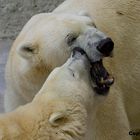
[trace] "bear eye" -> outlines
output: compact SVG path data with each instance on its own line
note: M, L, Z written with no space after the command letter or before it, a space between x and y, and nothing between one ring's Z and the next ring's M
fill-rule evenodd
M66 37L66 41L69 46L71 46L76 40L78 36L77 35L73 33L69 33Z

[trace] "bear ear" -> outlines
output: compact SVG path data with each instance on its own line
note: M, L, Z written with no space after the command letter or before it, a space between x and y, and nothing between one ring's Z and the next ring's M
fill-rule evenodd
M24 58L26 59L30 58L34 55L38 53L38 46L36 45L31 44L33 43L25 43L27 44L20 45L17 49L18 54Z
M86 11L81 11L77 14L80 16L83 16L90 17L89 13Z
M80 16L81 16L91 19L89 20L90 22L88 23L96 28L95 21L94 23L94 18L93 17L91 18L90 14L86 11L82 10L84 11L81 11L77 14Z
M50 115L49 122L51 125L56 127L60 125L64 120L65 118L66 120L66 113L62 112L57 112L53 113Z

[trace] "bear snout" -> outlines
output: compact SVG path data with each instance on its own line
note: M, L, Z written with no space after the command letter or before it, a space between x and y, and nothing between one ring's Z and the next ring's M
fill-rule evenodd
M113 51L114 45L114 43L111 38L105 38L107 39L102 39L99 43L99 45L97 47L98 51L104 55L105 56L110 56L112 51Z

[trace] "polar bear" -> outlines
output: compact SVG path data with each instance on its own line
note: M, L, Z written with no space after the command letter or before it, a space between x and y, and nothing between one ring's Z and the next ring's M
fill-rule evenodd
M100 60L100 56L109 56L113 49L113 41L109 38L102 32L95 28L94 22L87 16L79 14L75 15L61 14L46 13L48 14L40 14L32 18L23 29L20 34L17 38L12 47L7 65L6 72L7 90L5 96L5 107L6 111L10 111L21 105L25 104L31 101L36 94L40 89L49 73L56 67L62 65L66 61L70 54L73 48L78 47L83 48L86 52L91 60L94 61ZM54 28L56 21L58 26ZM98 50L95 49L98 45ZM33 25L36 23L35 27Z
M92 80L96 77L91 77L90 71L91 65L87 56L85 52L81 49L74 49L73 53L66 63L60 67L55 68L51 73L43 85L40 91L35 97L32 102L27 104L20 107L14 111L0 116L0 140L63 140L94 140L94 133L93 133L95 117L97 108L100 104L102 102L106 99L108 93L105 95L98 94L94 88L97 85ZM95 66L92 70L95 71Z
M140 62L139 64L140 56L140 29L139 31L140 25L140 2L137 0L126 0L122 1L110 0L67 0L55 9L51 14L56 14L59 18L59 22L51 16L47 18L44 16L47 14L43 14L35 16L29 21L20 34L14 43L9 58L7 65L6 71L7 87L7 93L11 93L6 95L9 103L23 99L27 99L28 96L34 97L33 93L37 92L41 87L46 78L50 72L55 66L60 65L65 62L68 57L70 53L68 45L63 41L66 36L62 34L70 30L71 27L79 33L79 29L80 25L76 26L75 21L76 23L79 19L82 24L82 30L88 23L87 18L89 22L89 16L93 20L97 27L99 29L104 32L114 40L115 44L115 54L114 58L110 60L106 59L105 64L115 76L116 81L113 87L110 92L109 96L105 102L103 106L100 106L97 112L96 123L96 129L93 130L96 136L96 140L130 140L133 138L129 135L129 131L134 131L140 127L140 101L139 103L140 95L139 93L140 89ZM22 44L25 40L30 41L26 44L33 44L31 45L24 45L26 46L23 52L29 52L27 57L30 63L25 62L27 59L22 59L20 55L24 57L26 53L16 53L16 49L18 46L22 46ZM42 50L41 54L44 53L44 55L38 58L44 58L35 60L30 59L38 53L35 46L39 46L36 44L40 44L41 48L45 48L45 44L48 51ZM64 22L62 16L63 15L67 17L66 21L69 28L65 28L66 23L61 26L60 21ZM44 61L50 61L49 65L44 65ZM30 94L24 96L22 95L23 91ZM74 26L70 26L68 18L72 22ZM60 46L67 46L66 48L62 48L56 47L60 44ZM34 45L31 40L37 41ZM38 64L38 66L34 66L34 62ZM75 40L74 36L70 39L71 40ZM18 94L14 96L12 92ZM23 104L26 102L22 102L19 104ZM44 33L41 36L41 31ZM14 109L9 107L9 110ZM21 95L22 99L18 96ZM14 98L16 100L11 100ZM26 75L22 74L26 73ZM139 136L135 136L136 138ZM33 46L35 47L28 47ZM30 65L27 67L25 66Z

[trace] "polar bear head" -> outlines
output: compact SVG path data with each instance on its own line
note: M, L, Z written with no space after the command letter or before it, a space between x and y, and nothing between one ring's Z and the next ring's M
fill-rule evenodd
M113 48L113 43L110 38L109 40L106 35L95 28L95 24L94 23L90 18L90 16L78 14L80 15L64 14L60 14L48 13L46 14L40 14L33 17L25 26L16 41L17 50L19 55L24 59L27 64L31 65L44 64L47 68L49 72L50 70L48 69L52 69L51 70L57 66L59 66L65 62L70 55L71 51L75 46L82 47L90 56L92 60L93 60L95 56L90 52L95 52L93 45L98 46L98 50L100 50L101 54L105 55L109 55ZM87 49L87 44L88 42L89 46ZM91 41L86 41L89 40ZM101 47L104 46L106 47Z

